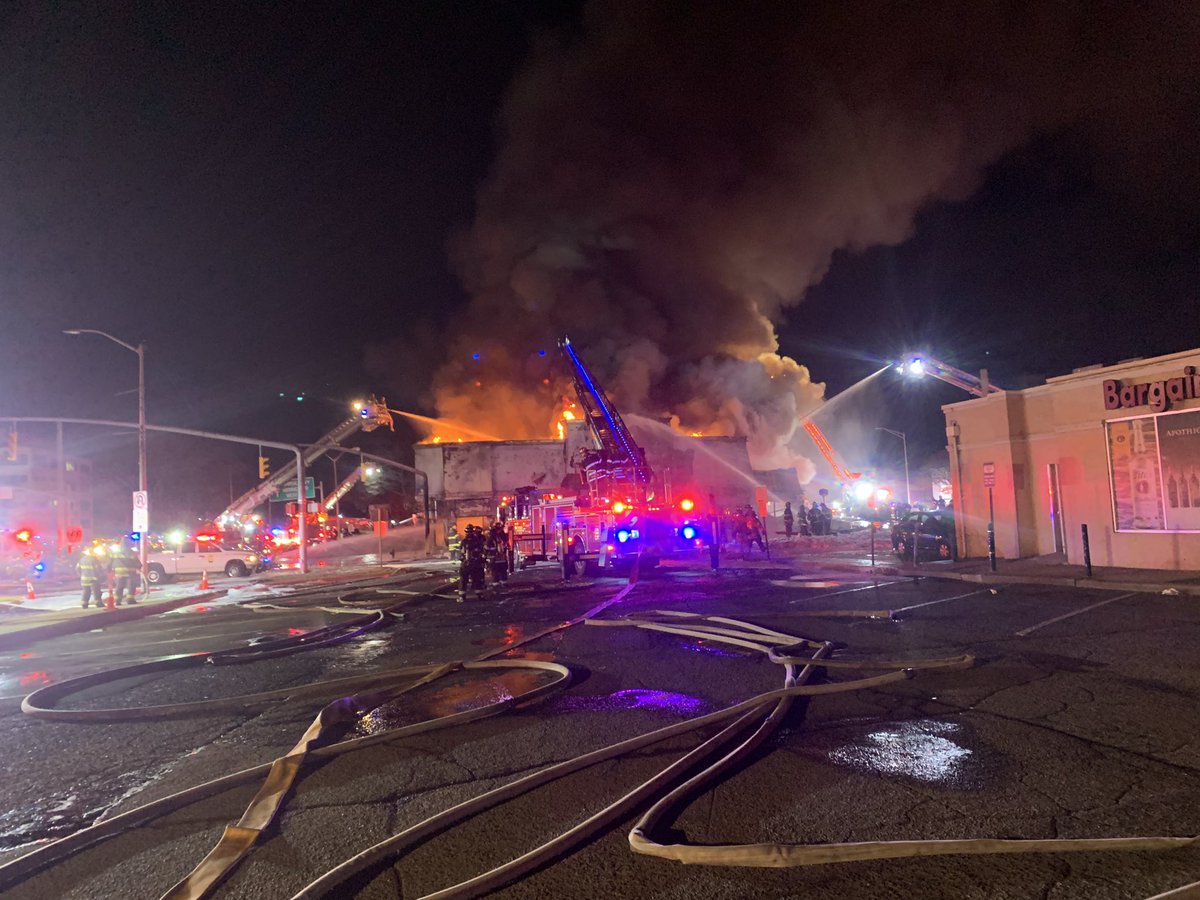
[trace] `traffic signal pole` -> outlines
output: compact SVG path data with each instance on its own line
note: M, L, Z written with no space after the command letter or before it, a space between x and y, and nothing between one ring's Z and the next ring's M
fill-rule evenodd
M297 497L306 504L304 493L305 465L303 448L298 445L239 436L176 427L147 425L141 422L135 423L108 420L50 417L0 417L2 421L53 424L76 424L136 430L140 433L147 431L176 434L212 440L249 445L257 445L285 450L295 454L297 462ZM298 566L301 573L308 573L307 536L306 515L301 515L298 527L299 551Z

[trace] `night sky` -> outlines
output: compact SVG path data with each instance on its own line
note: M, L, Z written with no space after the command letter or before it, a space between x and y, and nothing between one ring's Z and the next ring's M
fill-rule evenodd
M168 4L9 4L0 11L0 186L0 413L135 418L135 359L99 337L64 337L62 328L98 328L147 347L150 422L297 440L312 440L341 417L345 402L372 388L409 407L431 413L428 392L447 330L452 331L469 301L447 249L472 223L477 192L498 157L497 125L506 91L545 35L575 35L582 26L580 3L409 2L385 5L230 5L209 9ZM1200 97L1194 73L1177 84L1178 108L1193 112L1149 129L1171 141L1138 141L1139 123L1114 111L1110 136L1096 138L1102 107L1084 125L1047 129L987 163L970 189L923 205L905 241L836 251L827 275L777 321L780 350L806 365L832 396L911 347L973 370L986 365L997 384L1019 388L1081 365L1192 348L1199 338L1200 224L1195 159ZM882 375L877 386L878 423L910 432L915 458L941 447L939 404L963 397L945 385L907 385ZM216 454L239 491L253 474L253 454ZM96 454L131 443L112 435L89 439ZM390 449L404 455L405 431Z

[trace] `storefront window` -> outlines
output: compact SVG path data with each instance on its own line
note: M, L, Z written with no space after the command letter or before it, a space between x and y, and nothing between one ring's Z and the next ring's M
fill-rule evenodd
M1193 410L1106 422L1115 529L1119 531L1200 531L1200 411Z

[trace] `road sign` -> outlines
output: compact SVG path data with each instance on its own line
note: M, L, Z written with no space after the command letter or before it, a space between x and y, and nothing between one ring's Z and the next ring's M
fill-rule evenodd
M148 492L142 491L137 491L132 494L133 500L133 505L132 526L131 531L141 533L145 533L149 531L148 519Z
M983 465L983 486L987 488L994 488L995 484L995 464L992 462L985 462Z
M296 484L294 478L281 487L270 499L272 502L285 502L297 500ZM315 481L315 477L305 477L305 499L315 499L316 495Z

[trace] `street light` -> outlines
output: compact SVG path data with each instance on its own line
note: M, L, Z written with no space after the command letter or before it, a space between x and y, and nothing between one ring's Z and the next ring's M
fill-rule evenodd
M136 354L138 358L138 446L139 468L139 491L145 494L147 489L146 421L145 416L145 379L144 366L145 344L134 346L100 330L90 329L64 329L64 334L75 336L85 334L94 334L105 338ZM148 542L144 533L138 542L139 546L139 559L144 592L149 593L148 568L147 562Z
M906 503L911 506L911 492L909 478L909 466L908 461L906 435L902 432L883 427L876 427L876 430L883 431L898 437L902 440L904 457L905 471L906 497Z

